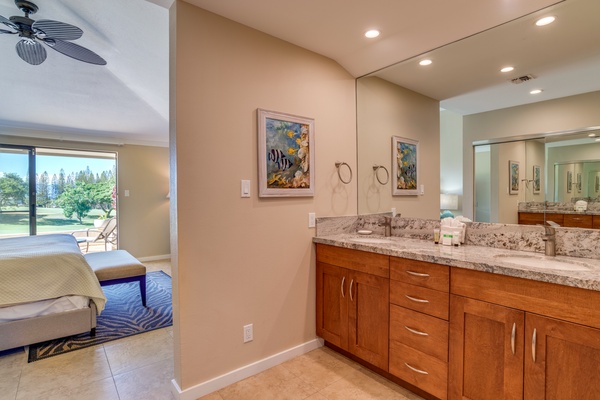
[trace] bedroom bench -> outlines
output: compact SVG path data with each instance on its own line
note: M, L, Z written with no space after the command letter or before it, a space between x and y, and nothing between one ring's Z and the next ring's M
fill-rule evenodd
M93 270L102 286L131 282L139 282L142 304L145 308L146 304L146 267L138 260L125 250L113 250L113 251L90 253L85 254L84 257Z

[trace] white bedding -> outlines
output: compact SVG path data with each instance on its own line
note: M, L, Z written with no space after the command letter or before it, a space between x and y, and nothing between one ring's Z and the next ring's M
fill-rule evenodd
M30 318L73 310L87 308L89 304L89 297L73 295L71 296L65 296L58 298L4 307L0 307L0 323L18 320L21 319Z
M106 298L93 271L82 255L76 240L72 235L60 234L45 235L0 239L0 307L5 307L75 295L89 297L96 305L98 314L103 310Z

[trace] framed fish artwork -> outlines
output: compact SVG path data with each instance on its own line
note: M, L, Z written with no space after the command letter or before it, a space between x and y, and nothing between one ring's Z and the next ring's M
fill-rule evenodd
M314 119L266 110L257 109L258 125L259 197L285 197L314 196Z
M392 195L418 195L419 181L419 156L418 152L419 148L419 142L415 140L404 138L397 136L392 136Z

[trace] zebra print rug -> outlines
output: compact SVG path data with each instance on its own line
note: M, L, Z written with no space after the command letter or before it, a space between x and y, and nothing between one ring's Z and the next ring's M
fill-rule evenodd
M161 271L147 273L147 309L142 306L138 282L111 285L102 287L107 299L105 308L97 319L96 337L91 337L89 333L48 341L29 346L28 363L68 352L96 345L117 339L165 327L172 325L172 293L171 278Z

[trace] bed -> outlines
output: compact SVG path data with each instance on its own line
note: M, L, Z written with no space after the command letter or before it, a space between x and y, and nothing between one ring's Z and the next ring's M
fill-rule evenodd
M106 300L96 276L82 254L75 238L67 234L50 234L44 235L0 239L0 306L4 316L14 314L15 317L0 323L0 351L62 337L88 332L93 334L96 326L96 317L104 308ZM69 306L69 304L82 303L82 298L84 303L79 306ZM21 315L22 309L26 309L25 314ZM67 304L65 309L59 304Z

